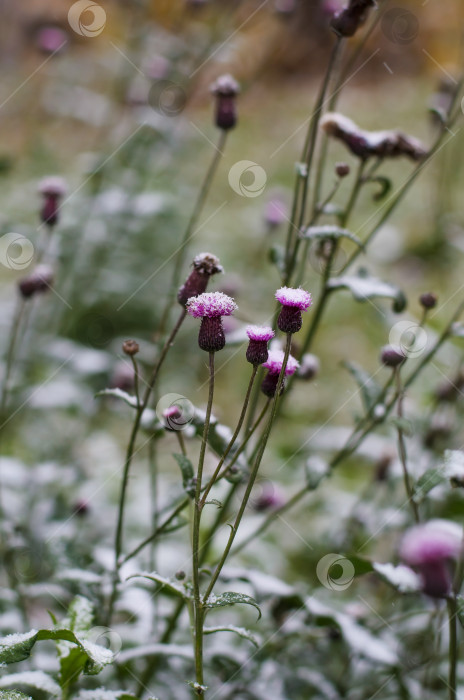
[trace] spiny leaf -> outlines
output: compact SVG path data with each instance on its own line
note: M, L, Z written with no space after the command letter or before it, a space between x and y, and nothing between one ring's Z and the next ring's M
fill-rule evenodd
M245 594L233 592L225 592L218 596L211 594L205 603L205 607L210 608L223 607L238 604L245 604L250 605L256 608L258 612L258 621L261 617L261 611L256 601L251 597Z
M311 226L304 230L300 235L302 238L310 240L325 240L329 239L334 240L339 240L340 238L344 238L348 239L357 245L359 248L364 249L364 245L358 237L350 231L346 229L331 225L326 225L324 226Z
M231 632L236 634L242 638L246 639L251 642L254 646L259 647L259 644L257 639L250 631L245 628L236 627L231 625L227 626L209 627L204 627L204 634L212 634L218 632Z

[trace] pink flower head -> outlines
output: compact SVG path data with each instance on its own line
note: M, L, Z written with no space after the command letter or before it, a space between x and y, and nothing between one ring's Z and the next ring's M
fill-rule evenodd
M232 315L238 307L233 299L224 293L218 292L212 292L210 293L203 293L198 296L188 299L186 307L190 316L197 318L215 318Z
M310 308L312 301L311 294L300 288L293 288L283 287L276 291L275 297L279 303L287 307L296 307L301 311L305 311Z
M260 326L253 325L249 325L246 330L247 335L250 340L267 342L273 338L275 334L272 328L265 326L264 327Z
M403 538L400 548L400 557L408 565L417 569L421 577L423 591L432 597L441 598L446 597L451 590L452 582L452 574L450 564L458 558L462 547L462 528L451 521L435 519L423 525L419 525L410 529Z
M56 176L49 176L41 180L38 187L39 193L47 197L61 197L65 195L67 191L67 186L65 181L63 178Z
M264 368L268 369L270 374L275 374L279 375L284 361L284 352L281 350L271 350L269 352L269 356L267 361L263 365ZM285 375L288 376L293 375L299 367L298 361L291 355L289 355L285 371Z

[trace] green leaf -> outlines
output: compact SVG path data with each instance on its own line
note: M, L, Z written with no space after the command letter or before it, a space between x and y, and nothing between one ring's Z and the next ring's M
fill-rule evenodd
M204 634L212 634L218 632L230 632L234 633L243 638L251 642L255 647L259 648L259 643L257 639L250 631L245 628L237 627L230 625L228 626L208 627L204 627Z
M185 600L191 600L191 595L185 584L167 578L160 575L155 572L143 572L141 573L132 575L126 580L130 580L134 578L144 578L161 585L160 593L161 592L183 598Z
M205 505L211 504L212 505L216 505L217 508L222 508L223 505L222 502L217 499L211 499L207 501L206 500Z
M94 397L109 396L120 399L133 408L137 408L137 398L134 396L118 388L107 388L100 391Z
M464 596L460 595L456 595L457 609L457 614L460 624L464 629Z
M442 467L438 468L434 467L427 470L416 482L413 487L412 496L413 499L416 504L421 504L429 492L439 485L447 482L447 477L445 472Z
M412 437L414 434L414 430L413 425L411 421L401 416L393 416L389 419L389 423L393 425L396 429L401 431L406 437Z
M11 690L7 691L0 691L0 700L32 700L31 696L27 696L20 692L15 690Z
M245 604L250 605L256 608L258 612L258 621L261 617L261 611L256 601L251 597L245 594L233 592L225 592L218 596L211 594L205 604L205 608L213 608L229 606L237 604Z
M177 462L180 468L182 476L183 482L183 487L186 493L192 498L194 497L195 493L194 469L190 460L185 455L181 454L173 454L173 456Z
M0 638L0 664L8 664L23 661L29 657L32 648L36 642L38 633L36 630L31 630L30 632L22 634L13 634Z
M357 301L364 302L370 299L379 298L393 299L393 309L397 314L405 309L407 302L404 293L397 287L389 283L384 282L368 275L367 271L361 269L356 276L347 275L339 277L333 277L327 283L328 289L333 290L343 288L348 289Z
M346 361L342 364L351 374L359 387L364 408L368 412L377 404L382 393L382 388L369 373L356 363Z
M270 248L268 255L270 262L275 265L278 270L281 274L285 271L285 251L283 247L279 245L275 245Z
M371 182L378 183L380 186L378 191L373 196L373 201L380 201L388 195L391 190L392 186L392 181L386 176L377 175L366 178L365 182Z
M342 238L348 239L357 245L360 249L364 249L364 244L357 236L347 229L346 229L331 225L327 225L323 226L311 226L301 232L300 237L309 240L338 240Z
M305 468L306 482L308 490L312 491L318 488L319 484L330 474L330 468L327 462L318 456L312 456L305 462Z

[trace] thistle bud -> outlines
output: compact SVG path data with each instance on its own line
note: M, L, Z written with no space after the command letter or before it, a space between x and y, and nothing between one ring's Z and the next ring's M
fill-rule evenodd
M347 163L341 162L336 164L335 169L336 174L339 178L343 178L349 175L350 171L350 167Z
M29 275L21 279L18 284L19 291L23 298L27 299L38 293L44 293L50 288L53 282L53 270L48 266L44 265L40 265Z
M436 295L430 292L429 293L425 293L421 295L419 301L423 308L427 310L433 309L436 305L438 300Z
M122 346L122 349L125 354L129 356L135 356L139 351L139 344L134 340L125 340Z
M222 321L222 317L228 316L232 315L237 308L237 306L232 298L220 292L204 293L196 297L191 297L186 305L187 312L194 318L201 318L201 324L198 339L199 347L206 352L215 352L224 348L225 344L225 336Z
M403 350L400 346L387 345L382 348L381 353L381 361L384 365L388 367L395 368L401 365L405 360L406 356Z
M270 327L248 326L247 333L249 340L249 344L246 353L246 360L255 366L259 365L267 361L268 357L268 342L274 337L275 333Z
M216 98L216 103L215 122L217 127L224 130L228 130L234 128L237 122L236 97L240 90L239 85L232 76L227 74L219 77L211 87L211 92Z
M66 184L62 178L56 177L49 177L44 179L43 179L39 185L39 192L43 197L43 204L40 214L42 222L51 227L55 225L58 221L59 216L60 200L66 193Z
M200 253L194 259L192 265L193 269L183 286L179 289L177 297L180 304L185 306L189 298L198 296L206 291L210 277L216 274L223 272L223 268L220 264L219 258L209 253Z
M375 6L375 0L350 0L349 5L344 9L334 15L330 23L331 27L336 34L342 37L350 37L354 35L359 28L363 25L367 18L368 14L370 8Z

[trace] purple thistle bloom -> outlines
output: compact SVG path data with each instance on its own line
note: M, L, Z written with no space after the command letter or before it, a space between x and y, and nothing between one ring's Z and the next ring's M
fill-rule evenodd
M286 221L287 217L287 205L277 196L269 200L266 205L264 218L266 223L270 230L273 230Z
M246 354L247 361L256 366L267 361L268 357L268 342L273 338L275 334L272 328L251 325L247 327L247 334L249 339L249 343Z
M44 200L40 214L42 222L49 226L53 226L58 222L59 206L59 201L66 193L67 189L65 181L62 178L53 176L45 178L39 183L39 193L43 196Z
M278 302L282 304L282 309L277 322L279 329L286 333L296 333L301 329L302 323L302 319L301 312L309 309L312 303L311 294L300 288L294 288L282 287L276 291L275 297Z
M276 391L279 377L283 364L285 355L282 350L270 350L267 361L263 363L263 367L269 370L261 385L261 390L266 396L273 397ZM293 356L289 355L285 371L285 376L293 375L299 367L299 363ZM283 381L280 393L282 394L285 388L285 381Z
M199 335L199 344L200 348L208 352L215 352L222 349L225 345L225 337L222 322L222 316L231 316L238 307L233 299L227 295L220 292L214 292L210 293L203 293L198 296L190 298L187 302L186 307L188 313L193 317L202 319Z
M400 557L407 565L417 570L422 580L422 590L428 595L435 598L445 598L452 590L452 562L458 560L462 547L462 528L454 523L446 520L434 519L423 525L419 525L410 529L403 538L400 548Z

